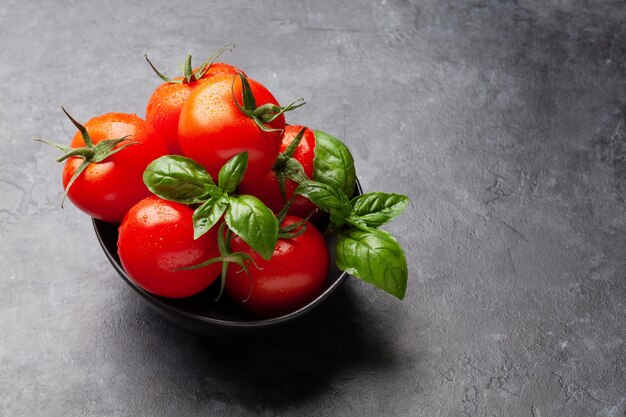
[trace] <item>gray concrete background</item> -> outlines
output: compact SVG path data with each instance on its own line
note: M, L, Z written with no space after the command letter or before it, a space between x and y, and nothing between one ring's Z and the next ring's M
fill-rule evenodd
M0 241L0 416L118 415L123 416L275 415L286 416L380 415L391 416L624 416L626 411L625 307L626 197L626 7L625 1L526 0L512 1L375 1L246 2L96 1L25 2L4 0L0 5ZM117 276L97 244L89 219L70 205L61 211L60 165L54 163L55 151L32 141L33 136L67 142L74 131L59 109L64 104L80 121L111 110L143 114L148 97L159 82L142 58L146 51L158 66L173 74L188 51L200 60L228 41L238 46L225 58L268 86L282 103L303 96L309 103L288 118L340 136L354 152L359 177L366 191L387 190L409 194L412 202L404 216L388 226L406 248L410 270L409 294L402 303L354 279L318 312L279 333L253 339L204 338L177 327L158 316Z

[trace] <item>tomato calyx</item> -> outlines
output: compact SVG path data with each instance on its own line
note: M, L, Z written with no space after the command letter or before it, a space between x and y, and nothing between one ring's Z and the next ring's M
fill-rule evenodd
M295 223L292 223L286 226L282 226L283 223L289 211L292 204L298 195L293 194L283 207L277 216L278 225L281 225L278 231L278 239L291 239L303 234L308 226L308 222L310 219L318 210L317 208L311 211L308 216Z
M309 179L306 175L303 167L301 163L293 157L294 153L302 139L306 130L306 126L299 131L299 132L289 146L278 157L273 168L280 191L283 198L283 202L287 202L286 184L286 180L290 179L294 181L298 184Z
M62 208L70 188L76 180L90 164L102 162L111 156L131 145L137 144L137 142L130 140L130 135L119 138L101 140L95 145L85 127L77 121L62 107L62 110L80 132L86 146L78 148L62 145L46 141L42 139L35 139L35 140L58 149L65 153L55 161L62 162L71 157L83 158L83 161L75 171L65 188L61 204ZM117 146L123 142L122 146Z
M144 54L144 57L155 73L163 80L168 83L177 84L189 84L200 80L207 72L216 59L220 57L226 50L231 51L236 46L233 44L227 44L218 50L206 60L194 71L191 63L192 61L192 55L188 53L184 63L179 66L183 76L179 79L168 77L159 71L148 58L147 54Z
M243 105L240 105L235 97L234 88L236 77L233 77L233 82L231 86L231 91L234 103L241 112L253 120L262 131L269 132L281 131L283 129L276 129L266 126L270 123L286 112L294 110L305 104L304 98L300 98L285 106L278 106L271 103L267 103L257 107L257 103L247 78L242 72L237 71L241 81L241 101Z
M313 210L307 217L299 221L279 228L278 235L278 239L292 239L303 234L306 230L308 226L308 222L311 217L317 210ZM281 211L277 217L278 221L282 225L291 204L295 198L295 196L289 200L285 206Z

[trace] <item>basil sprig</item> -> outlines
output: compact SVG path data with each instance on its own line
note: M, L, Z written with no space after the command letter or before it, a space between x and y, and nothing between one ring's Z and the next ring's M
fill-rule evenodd
M278 222L273 212L255 197L248 195L233 195L247 170L248 152L242 152L231 158L219 171L217 186L213 181L206 169L191 159L174 155L163 156L153 161L146 169L143 176L144 182L150 191L164 199L190 205L200 204L193 212L194 238L197 239L217 224L223 215L228 227L266 260L271 259L278 237Z
M330 214L329 229L337 232L336 263L339 268L378 287L399 299L405 296L408 278L408 268L403 250L393 236L385 231L376 228L390 221L403 212L409 200L405 195L377 192L363 194L350 200L342 189L315 181L305 181L300 183L295 193L306 197L321 209Z

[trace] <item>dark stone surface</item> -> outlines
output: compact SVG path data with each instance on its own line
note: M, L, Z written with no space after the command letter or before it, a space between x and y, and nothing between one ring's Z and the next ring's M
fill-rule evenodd
M61 415L195 416L202 415L324 416L339 415L472 416L624 416L626 409L625 329L626 267L626 4L622 1L398 1L224 2L108 1L22 2L6 0L0 6L0 237L3 247L0 266L0 416ZM32 136L67 142L74 131L59 109L64 104L80 121L111 110L143 114L147 98L159 82L142 59L144 52L171 74L188 50L200 59L229 41L238 47L226 58L272 89L282 102L303 96L309 103L289 119L339 135L352 148L364 190L391 190L411 195L412 203L403 217L388 226L406 248L410 270L409 294L402 303L354 279L323 308L292 327L256 338L210 339L178 328L158 316L117 276L98 246L89 219L70 205L61 211L60 165L53 163L56 152L33 141Z

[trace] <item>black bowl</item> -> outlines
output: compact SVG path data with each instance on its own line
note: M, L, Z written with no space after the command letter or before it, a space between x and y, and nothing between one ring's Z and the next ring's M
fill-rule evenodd
M121 265L117 251L118 224L105 222L93 218L93 224L97 238L109 261L124 280L128 284L148 302L150 306L167 319L187 329L202 333L242 332L270 328L292 321L312 310L330 296L347 278L348 274L336 268L334 257L334 251L330 249L331 259L330 269L323 292L312 301L300 308L290 313L270 319L259 318L243 310L225 294L216 301L219 291L219 279L212 285L204 291L194 296L181 299L171 299L154 295L144 290L134 283L126 273ZM332 248L334 239L332 235L326 238L328 247ZM363 192L357 179L357 196Z

